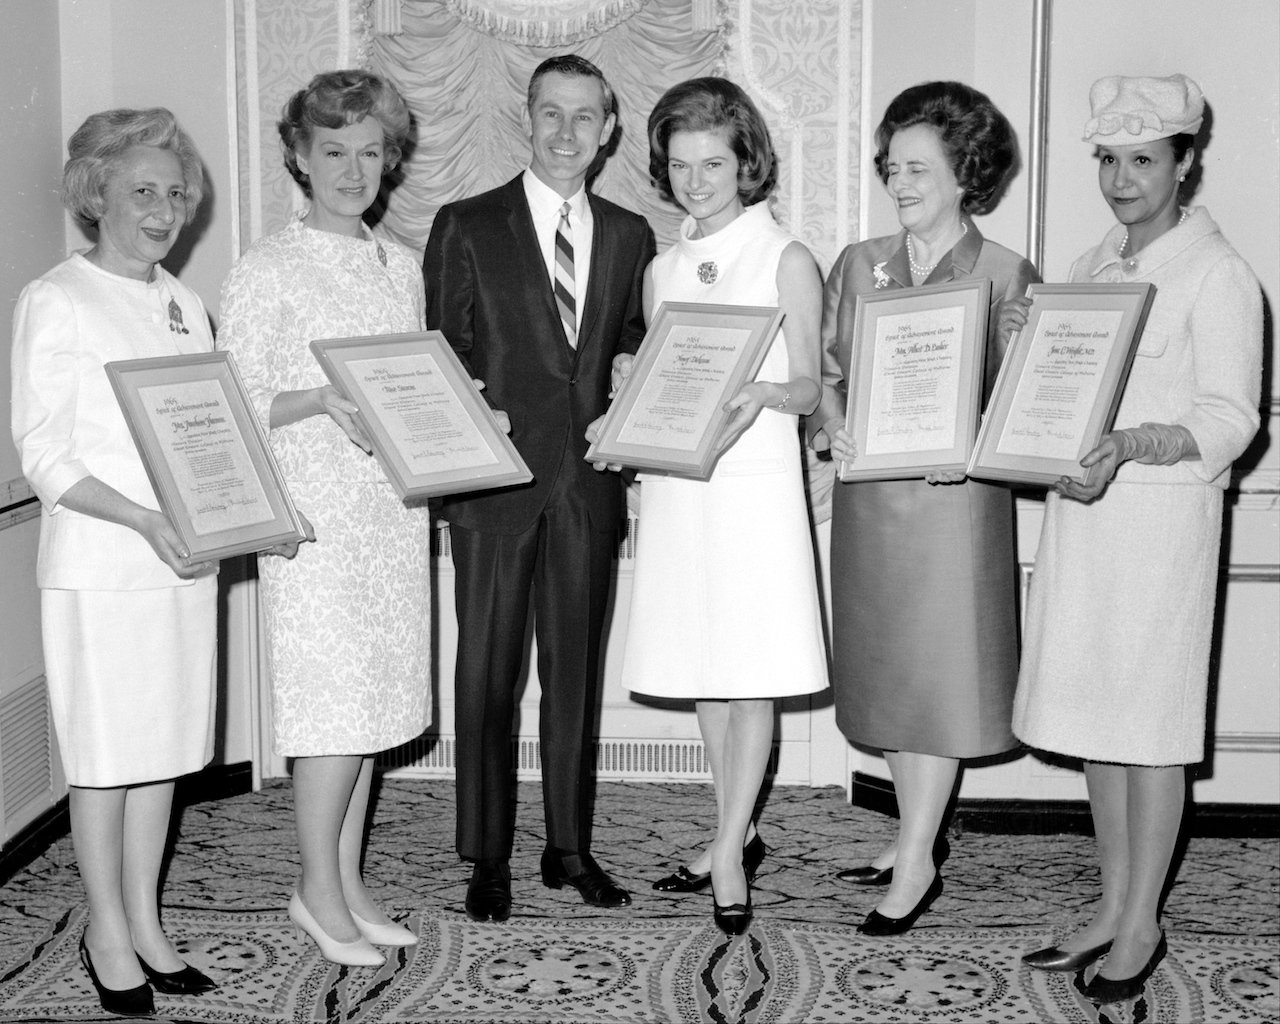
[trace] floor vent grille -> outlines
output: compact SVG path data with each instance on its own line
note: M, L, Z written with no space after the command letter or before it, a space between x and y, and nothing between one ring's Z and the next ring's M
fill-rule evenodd
M52 800L53 774L50 717L45 681L42 675L0 699L0 808L6 837L12 834L32 817L49 806Z
M595 745L597 778L613 780L711 781L711 773L705 747L699 740L604 740ZM378 759L379 766L401 775L413 777L453 777L457 762L457 738L453 735L426 734L402 746L381 754ZM513 761L519 778L539 778L541 774L540 741L530 738L513 739ZM768 770L772 773L777 771L779 751L775 743Z

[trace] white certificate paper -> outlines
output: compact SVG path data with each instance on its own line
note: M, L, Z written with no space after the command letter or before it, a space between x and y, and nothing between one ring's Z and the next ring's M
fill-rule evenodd
M951 448L956 442L956 410L962 381L960 351L964 338L965 306L959 305L887 315L877 318L868 409L868 430L863 453L868 456Z
M1023 455L1075 461L1082 453L1080 449L1117 338L1124 314L1122 310L1046 310L1037 322L1024 369L1014 393L996 451L1001 455Z
M617 433L617 443L656 446L678 451L696 451L713 416L728 397L723 394L727 380L737 367L744 347L753 335L749 328L677 325L668 332L650 373Z
M389 433L392 444L403 459L410 474L416 475L495 465L500 461L479 430L434 356L424 352L401 355L350 360L346 363L356 392L352 398L361 409L377 408L377 418Z
M139 387L138 394L196 535L202 536L272 521L276 517L240 431L236 429L228 398L219 379L206 379Z

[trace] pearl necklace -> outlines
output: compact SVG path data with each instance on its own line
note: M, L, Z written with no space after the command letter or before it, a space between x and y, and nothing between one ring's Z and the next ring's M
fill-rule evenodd
M1129 243L1129 232L1127 227L1118 249L1118 255L1123 258L1128 247ZM1189 208L1181 208L1180 215L1176 226L1181 226L1187 218L1189 212ZM1133 262L1136 257L1130 257L1130 262Z
M914 254L914 249L911 235L908 231L907 238L908 259L912 273L923 278L927 278L930 273L937 267L939 261L929 265L921 265L916 262ZM962 227L961 239L967 232L967 222L963 222Z

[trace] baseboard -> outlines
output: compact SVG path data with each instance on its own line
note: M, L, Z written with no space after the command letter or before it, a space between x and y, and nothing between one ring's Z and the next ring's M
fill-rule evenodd
M53 843L67 834L69 827L66 796L45 811L16 833L0 850L0 888L4 885L20 870L27 866Z
M956 802L950 821L952 827L965 831L1000 834L1094 834L1088 801L1007 800L1003 799L961 799ZM1280 815L1274 805L1225 803L1196 804L1189 803L1185 813L1184 831L1188 836L1224 838L1280 838ZM856 771L852 777L852 804L893 817L899 815L892 782Z
M15 873L28 865L52 844L69 832L68 800L64 797L12 837L0 850L0 886L5 885ZM175 793L175 805L179 807L246 793L252 789L252 767L249 761L237 764L214 766L180 780Z

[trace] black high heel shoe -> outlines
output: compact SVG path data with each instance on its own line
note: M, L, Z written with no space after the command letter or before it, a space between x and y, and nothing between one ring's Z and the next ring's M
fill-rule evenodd
M920 916L927 910L942 891L943 887L942 876L938 873L916 905L904 917L890 918L873 909L864 921L856 930L860 933L875 937L902 934L909 930Z
M1141 993L1146 982L1167 953L1166 935L1162 931L1157 944L1148 961L1138 973L1127 978L1113 979L1097 974L1083 987L1082 994L1089 1000L1098 1004L1119 1002L1134 999Z
M1033 969L1054 972L1074 972L1090 965L1107 953L1113 944L1109 940L1099 945L1085 950L1072 952L1063 950L1056 946L1048 947L1028 954L1022 957L1022 962Z
M174 995L201 995L215 990L218 986L212 979L197 969L185 963L181 969L175 972L160 972L151 967L139 954L138 961L145 975L157 992Z
M854 884L870 886L886 886L891 883L893 875L893 867L877 868L871 864L842 870L836 873L836 879ZM945 836L940 836L934 845L933 852L934 867L940 868L950 855L949 842Z
M744 847L743 854L743 866L748 886L752 884L759 869L767 853L767 849L758 832Z
M152 989L146 982L129 989L113 989L105 987L98 977L82 935L79 947L80 958L95 989L102 1007L106 1012L123 1016L147 1017L154 1015L155 1009Z
M680 865L675 872L653 883L652 887L655 891L686 893L700 891L712 883L710 871L694 875L685 865ZM758 832L743 848L743 868L749 885L753 882L756 874L766 855L767 849Z
M713 887L713 920L717 927L727 936L737 936L746 932L753 918L752 898L750 886L748 881L746 902L722 906L716 900Z

